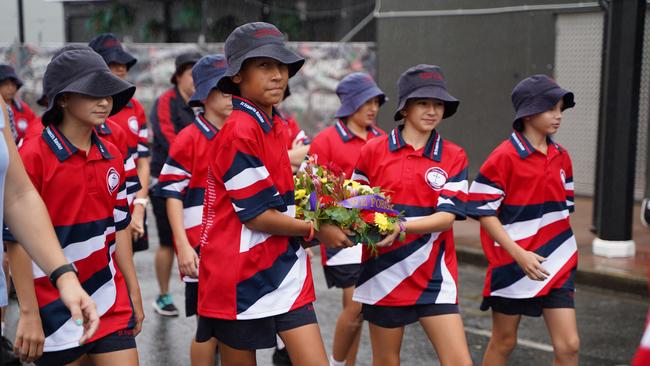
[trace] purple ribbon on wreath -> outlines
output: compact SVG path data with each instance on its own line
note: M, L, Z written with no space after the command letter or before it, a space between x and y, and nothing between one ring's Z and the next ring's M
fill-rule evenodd
M351 209L356 208L360 209L367 210L389 214L394 215L399 215L399 212L393 209L391 204L384 198L378 195L363 195L349 198L338 203L340 206ZM310 199L311 202L311 196Z

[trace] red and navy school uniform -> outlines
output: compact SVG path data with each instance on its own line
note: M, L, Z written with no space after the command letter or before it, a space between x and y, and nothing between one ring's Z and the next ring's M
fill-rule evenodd
M290 115L279 110L278 112L281 118L286 122L288 130L287 141L287 149L290 150L292 149L294 143L301 141L305 145L309 145L311 142L309 138L306 134L301 128L293 116Z
M200 245L201 225L206 184L210 147L219 130L203 117L202 113L196 116L192 125L188 126L180 132L171 146L168 159L161 171L157 187L157 195L162 197L180 199L183 203L183 222L190 245L199 253ZM181 273L184 282L195 282L198 280L185 276Z
M317 158L317 163L324 166L331 165L337 167L345 174L346 178L351 178L353 172L363 147L367 142L376 137L385 136L385 132L375 126L368 126L365 140L353 134L342 120L337 120L335 124L324 129L314 138L310 146L309 155ZM356 246L342 249L330 248L321 245L321 257L323 266L337 266L361 263L361 246Z
M23 101L19 99L14 99L10 104L14 119L14 125L17 135L16 142L20 141L24 136L26 131L36 116L28 104Z
M45 203L66 259L77 267L80 284L95 302L101 325L93 337L87 341L92 342L119 331L133 328L135 322L128 292L122 273L115 262L116 232L125 229L129 224L130 216L126 199L126 186L123 159L117 147L93 134L91 147L88 153L77 148L54 126L49 126L42 132L42 138L26 141L19 151L29 177ZM34 262L33 269L35 290L45 337L44 352L53 352L78 347L83 328L77 325L60 298L59 291L51 284L47 275Z
M148 131L145 112L140 102L136 99L132 98L123 109L110 118L119 125L128 135L128 143L129 153L137 163L137 159L149 157L150 155L148 144Z
M631 366L642 366L650 364L650 312L649 310L647 317L645 330L643 335L639 346L631 362Z
M311 269L306 252L299 244L290 243L288 237L258 232L247 228L244 224L269 209L274 209L291 217L295 217L294 185L291 165L285 148L287 137L287 125L275 112L271 117L246 99L232 96L233 111L214 141L214 147L209 164L201 239L201 257L199 275L199 302L198 311L201 317L235 320L268 318L309 305L315 298Z
M483 293L485 297L495 296L516 299L524 299L545 296L553 289L563 289L574 290L574 279L578 256L576 241L570 225L569 215L574 209L574 190L572 164L568 153L563 147L549 139L547 155L537 151L521 133L515 131L491 153L482 166L470 189L468 213L471 217L497 216L510 238L527 251L532 251L548 259L542 264L550 274L545 281L530 280L510 255L481 227L481 240L484 252L489 262Z
M151 175L157 178L168 156L170 146L174 141L178 133L194 119L194 113L190 106L183 99L177 87L173 87L164 92L154 103L150 117L153 133L153 139L151 169Z
M460 220L464 219L466 214L468 161L464 150L452 142L445 140L434 130L423 148L416 150L403 140L401 126L392 130L389 135L370 140L362 150L352 178L362 183L380 187L389 193L397 211L403 211L407 220L414 220L439 212L450 212ZM438 304L457 304L458 299L457 278L457 261L452 227L447 231L424 234L407 234L404 241L396 241L390 246L378 249L378 255L373 255L368 247L364 246L361 273L354 292L353 299L366 305L397 307Z
M126 179L127 201L130 206L135 196L135 195L141 188L136 166L133 156L129 153L128 138L127 134L117 123L113 121L111 117L104 122L103 124L96 127L96 131L98 135L107 140L117 147L124 158L124 166Z
M41 116L36 116L32 121L28 123L28 126L23 135L22 140L20 140L18 146L24 143L28 140L32 138L40 138L43 130L44 130L44 126L42 122Z

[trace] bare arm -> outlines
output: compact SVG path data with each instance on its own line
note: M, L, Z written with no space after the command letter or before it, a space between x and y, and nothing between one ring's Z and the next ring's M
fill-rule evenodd
M442 232L450 229L453 225L455 218L454 214L446 212L438 212L422 218L406 222L405 225L407 234L425 234L437 232Z
M537 280L545 280L550 273L543 268L541 263L546 259L533 252L527 251L522 248L514 241L510 237L499 220L496 216L484 216L479 218L480 224L497 243L510 254L530 279Z
M195 251L192 247L187 236L184 226L183 207L183 203L181 200L174 198L167 198L166 203L167 213L171 229L173 233L174 241L178 255L178 261L181 273L193 278L198 278L198 264L199 258Z
M134 308L136 320L136 324L134 331L136 335L140 332L143 320L144 320L144 313L142 305L140 289L136 274L135 267L133 260L133 253L128 230L121 230L116 233L116 249L115 253L117 265L122 273L126 283Z
M300 166L305 158L309 150L309 145L305 145L299 144L300 145L296 146L290 150L288 152L290 160L292 166Z

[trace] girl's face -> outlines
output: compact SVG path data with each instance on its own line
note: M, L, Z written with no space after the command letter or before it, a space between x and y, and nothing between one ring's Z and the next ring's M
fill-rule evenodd
M4 100L4 101L8 103L12 101L16 94L18 89L17 85L14 81L10 79L7 79L1 82L0 83L0 95Z
M101 125L108 117L112 109L113 103L112 96L98 98L75 93L66 93L59 102L59 106L64 110L64 121L71 118L93 127Z
M232 111L232 95L224 93L217 89L212 89L207 98L204 102L205 109L210 111L215 114L224 119L228 117Z
M114 63L110 63L108 66L112 73L125 81L127 73L128 72L127 67L125 64Z
M378 96L368 100L357 109L353 114L348 117L348 121L356 124L360 126L365 128L375 123L380 104L380 99Z
M545 135L554 135L559 129L561 124L562 114L563 100L559 100L552 108L547 111L534 115L528 117L524 117L524 123L525 129L531 129Z
M279 103L283 100L289 77L288 65L282 63L274 59L266 57L251 58L245 62L239 73L232 77L233 82L239 86L241 96L252 101L261 107L269 108Z
M444 102L440 100L431 98L424 98L420 99L412 99L408 100L406 106L402 111L405 121L405 123L416 129L418 131L424 133L428 133L434 130L438 126L442 119L444 114Z
M192 74L192 67L186 67L181 73L176 76L176 84L179 89L188 97L195 93L195 89Z

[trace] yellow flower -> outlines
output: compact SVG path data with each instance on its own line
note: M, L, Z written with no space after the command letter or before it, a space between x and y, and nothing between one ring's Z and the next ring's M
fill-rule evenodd
M306 196L306 189L298 189L294 191L295 199L296 201L300 200Z
M388 232L391 228L391 224L390 224L386 215L382 213L375 213L374 222L377 227L383 232Z
M321 183L327 183L328 181L329 180L325 177L320 179Z

